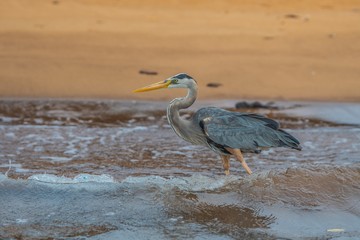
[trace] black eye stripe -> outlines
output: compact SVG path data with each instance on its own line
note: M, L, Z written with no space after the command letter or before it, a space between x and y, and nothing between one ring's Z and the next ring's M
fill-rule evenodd
M192 78L190 76L184 73L182 73L175 76L177 79Z
M170 78L171 79L171 83L174 84L178 84L178 82L184 79L187 79L195 81L195 83L197 83L195 79L194 79L190 76L185 73L180 73Z
M176 75L172 78L181 79L179 80L186 79L191 79L195 81L196 83L197 81L187 74L185 73L180 73Z

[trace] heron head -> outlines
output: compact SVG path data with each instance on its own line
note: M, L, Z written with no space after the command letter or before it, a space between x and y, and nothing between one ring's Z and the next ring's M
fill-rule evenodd
M195 80L191 77L185 73L179 73L163 81L152 84L135 90L132 92L141 92L150 91L163 88L189 88L195 85L196 86L197 85Z

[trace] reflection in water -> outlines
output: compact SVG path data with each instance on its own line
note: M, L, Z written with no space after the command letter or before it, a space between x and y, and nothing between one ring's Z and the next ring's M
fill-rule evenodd
M242 208L234 205L223 205L219 206L206 204L200 204L196 206L194 211L189 213L185 213L185 219L207 225L212 222L231 225L236 226L240 228L263 228L268 227L270 223L274 222L275 218L270 216L268 217L259 215L259 212L252 209L246 207Z
M168 214L173 217L180 216L186 221L199 223L207 226L211 226L211 228L218 227L222 228L228 225L232 228L236 227L240 228L264 228L269 226L275 220L274 216L262 216L259 210L238 205L242 203L240 202L228 204L229 199L231 199L231 196L223 192L215 193L193 193L176 190L171 193L167 198ZM236 198L232 200L236 202Z
M55 225L49 226L42 223L34 224L26 224L12 225L3 227L0 233L0 236L9 237L13 237L16 239L28 239L32 236L38 232L45 236L55 236L60 236L64 238L79 237L77 236L89 237L94 236L111 231L118 229L111 225L92 225L70 224L65 223L67 222L58 221ZM24 229L28 229L28 231L24 233Z
M355 199L360 199L360 192L358 186L360 179L360 164L355 164L349 167L316 166L297 168L290 168L280 171L272 170L268 172L263 172L244 180L238 187L239 191L246 191L246 195L248 199L252 199L263 202L269 205L278 203L289 204L304 209L327 205L335 206L338 208L342 208L356 204Z

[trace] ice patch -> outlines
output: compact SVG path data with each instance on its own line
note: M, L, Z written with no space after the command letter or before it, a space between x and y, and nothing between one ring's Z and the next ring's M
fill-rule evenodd
M16 219L16 223L19 224L24 224L28 222L28 220L27 219L23 219L19 218L20 219Z
M111 141L113 142L117 140L118 139L122 140L121 136L124 135L137 131L141 131L148 130L148 127L138 126L137 127L127 128L121 128L116 132L114 133L116 134L111 135Z
M28 180L33 180L41 182L51 183L66 184L85 183L89 182L108 183L112 183L116 182L112 176L104 174L100 175L82 174L77 175L73 178L69 178L62 176L58 176L50 174L37 174L29 177Z
M40 118L35 118L34 121L35 123L41 125L39 124L44 124L44 120Z
M105 213L104 216L114 216L117 214L114 212L107 212L109 213Z
M349 141L345 138L340 138L335 141L336 144L346 143Z
M264 150L260 153L264 156L267 156L273 154L275 152L274 149L267 149L269 150Z
M185 156L192 157L192 156L191 152L190 154L179 151L167 150L161 151L153 150L150 152L154 155L152 155L152 159L156 159L160 157L165 157L169 156L180 155Z
M312 118L321 119L327 121L343 124L347 124L360 125L360 104L356 103L310 103L309 105L296 108L286 109L282 111L283 113L300 117L304 118L306 116Z
M106 136L102 136L104 137L100 137L99 142L102 146L106 146Z
M237 182L243 178L242 177L234 176L208 177L200 174L196 174L189 177L174 177L166 178L158 176L149 176L135 177L131 176L124 179L120 184L123 185L123 184L127 185L131 188L136 187L143 187L147 188L152 187L157 187L161 189L166 190L171 189L175 187L187 191L191 191L195 192L204 191L214 190L222 188L232 183ZM47 183L60 184L73 184L94 182L99 183L115 183L117 182L112 176L104 174L100 175L80 174L72 178L62 176L58 176L51 174L37 174L29 177L28 180L30 180Z
M44 151L44 147L42 146L36 146L35 148L34 146L34 151L37 152L43 152Z
M230 184L231 183L241 180L243 178L236 176L225 176L213 178L198 174L196 174L189 177L174 177L166 178L158 176L154 176L134 177L130 176L123 180L123 183L133 184L138 186L143 185L143 186L154 185L164 189L167 189L177 187L182 190L198 192L198 191L202 191L213 190L221 188Z
M192 151L201 149L204 147L197 145L187 145L189 146L184 146L179 148L179 150Z
M315 145L314 147L314 143L309 141L306 141L302 143L303 146L307 148L312 150L317 148L316 147Z
M22 165L21 164L17 164L10 163L6 164L0 164L0 168L8 168L7 172L6 170L6 176L8 172L13 171L13 169L18 173L22 173L29 172L29 170L27 169L22 168Z
M119 131L118 130L118 134L126 134L136 131L143 131L148 129L148 127L138 126L137 127L129 128L124 128Z
M18 118L9 117L5 117L4 116L0 117L0 122L6 123L10 123L14 121L18 120Z
M15 133L11 132L9 132L5 134L6 137L11 138L16 138L16 137Z
M40 158L42 159L49 160L53 162L65 162L70 161L73 159L71 158L66 157L50 156L41 156Z
M1 173L0 174L0 182L5 180L8 179L7 176Z

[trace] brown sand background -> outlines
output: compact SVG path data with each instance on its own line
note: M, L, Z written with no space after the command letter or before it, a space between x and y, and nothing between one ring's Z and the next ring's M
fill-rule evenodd
M158 99L169 99L177 93L164 90L151 93L133 94L131 90L163 79L179 72L187 72L199 81L201 99L233 99L244 98L352 101L360 101L360 0L354 0L304 0L300 1L286 0L211 0L151 0L147 1L131 0L122 1L106 0L1 0L0 5L0 97L48 97ZM159 75L153 76L138 74L141 69L156 71ZM220 88L205 87L210 82L222 83Z

